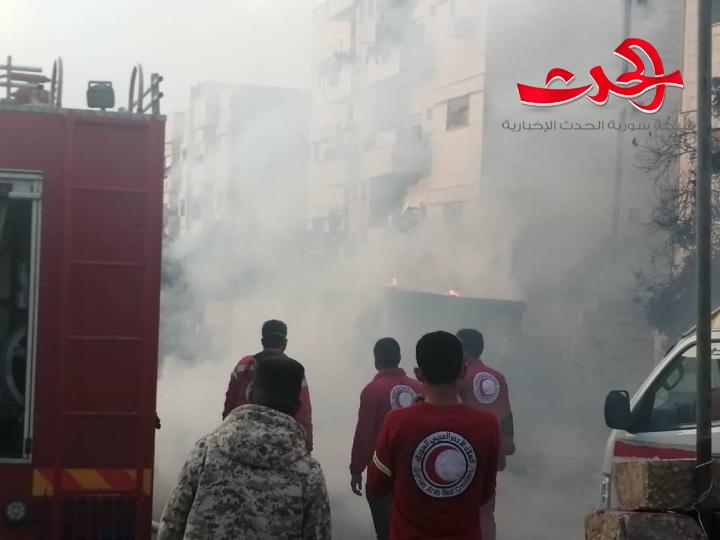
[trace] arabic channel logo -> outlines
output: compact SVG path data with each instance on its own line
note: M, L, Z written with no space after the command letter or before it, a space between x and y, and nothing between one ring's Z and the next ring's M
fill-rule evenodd
M614 54L632 65L635 70L622 73L614 83L608 78L601 66L596 66L590 69L591 83L574 88L550 88L551 83L560 80L567 86L575 79L574 74L562 68L552 68L547 74L544 88L517 83L520 101L525 105L536 107L550 107L568 104L584 96L596 105L601 106L606 104L611 94L621 98L628 99L635 108L645 113L655 113L659 111L665 98L666 86L684 88L682 76L679 70L666 76L660 54L648 41L638 38L627 38L615 49ZM636 99L651 91L655 92L653 99L647 104L639 103ZM644 54L652 65L654 75L647 75L645 64L639 52ZM594 86L598 91L591 95Z

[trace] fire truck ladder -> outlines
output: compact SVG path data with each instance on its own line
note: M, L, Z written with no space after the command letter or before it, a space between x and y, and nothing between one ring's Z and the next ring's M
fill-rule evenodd
M54 62L51 79L42 74L42 68L12 64L12 57L8 55L6 64L0 66L0 70L5 72L0 74L0 87L5 87L5 101L14 102L19 100L20 94L24 91L32 93L38 103L46 104L54 108L62 108L63 63L61 58L57 58ZM50 82L51 86L49 96L42 85Z
M137 64L132 70L129 95L128 107L128 111L132 113L144 114L149 111L153 114L160 114L160 100L164 95L160 90L160 84L163 80L163 77L156 73L151 74L150 86L146 91L144 87L144 72L141 64ZM145 105L145 98L149 98L149 104Z

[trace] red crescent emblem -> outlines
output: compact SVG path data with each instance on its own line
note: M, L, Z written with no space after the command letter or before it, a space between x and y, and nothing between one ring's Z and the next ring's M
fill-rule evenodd
M430 451L425 459L424 470L427 477L432 483L438 486L445 487L450 486L457 482L460 478L456 479L443 479L439 474L437 468L437 461L441 454L446 451L453 452L459 455L460 454L454 446L449 444L441 444L438 445Z
M413 453L411 469L411 473L419 490L426 495L435 498L446 498L458 496L466 490L473 482L478 466L476 454L470 442L460 434L448 431L442 431L429 434L420 442Z

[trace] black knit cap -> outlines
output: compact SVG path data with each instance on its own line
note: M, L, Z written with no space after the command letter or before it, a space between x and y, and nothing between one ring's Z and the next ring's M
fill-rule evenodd
M304 367L297 361L288 357L282 356L273 356L257 361L254 382L254 386L258 389L273 395L287 397L295 400L299 395L304 377Z

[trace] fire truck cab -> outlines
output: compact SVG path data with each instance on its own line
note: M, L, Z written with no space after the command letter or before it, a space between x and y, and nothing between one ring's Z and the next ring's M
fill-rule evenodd
M140 65L133 70L128 109L114 112L114 93L110 84L89 83L88 104L101 110L70 109L62 107L62 61L56 61L51 78L43 76L40 69L13 65L11 57L0 68L0 88L6 96L0 100L0 538L6 540L141 540L150 538L155 421L164 155L164 119L159 113L159 76L155 75L146 90Z

